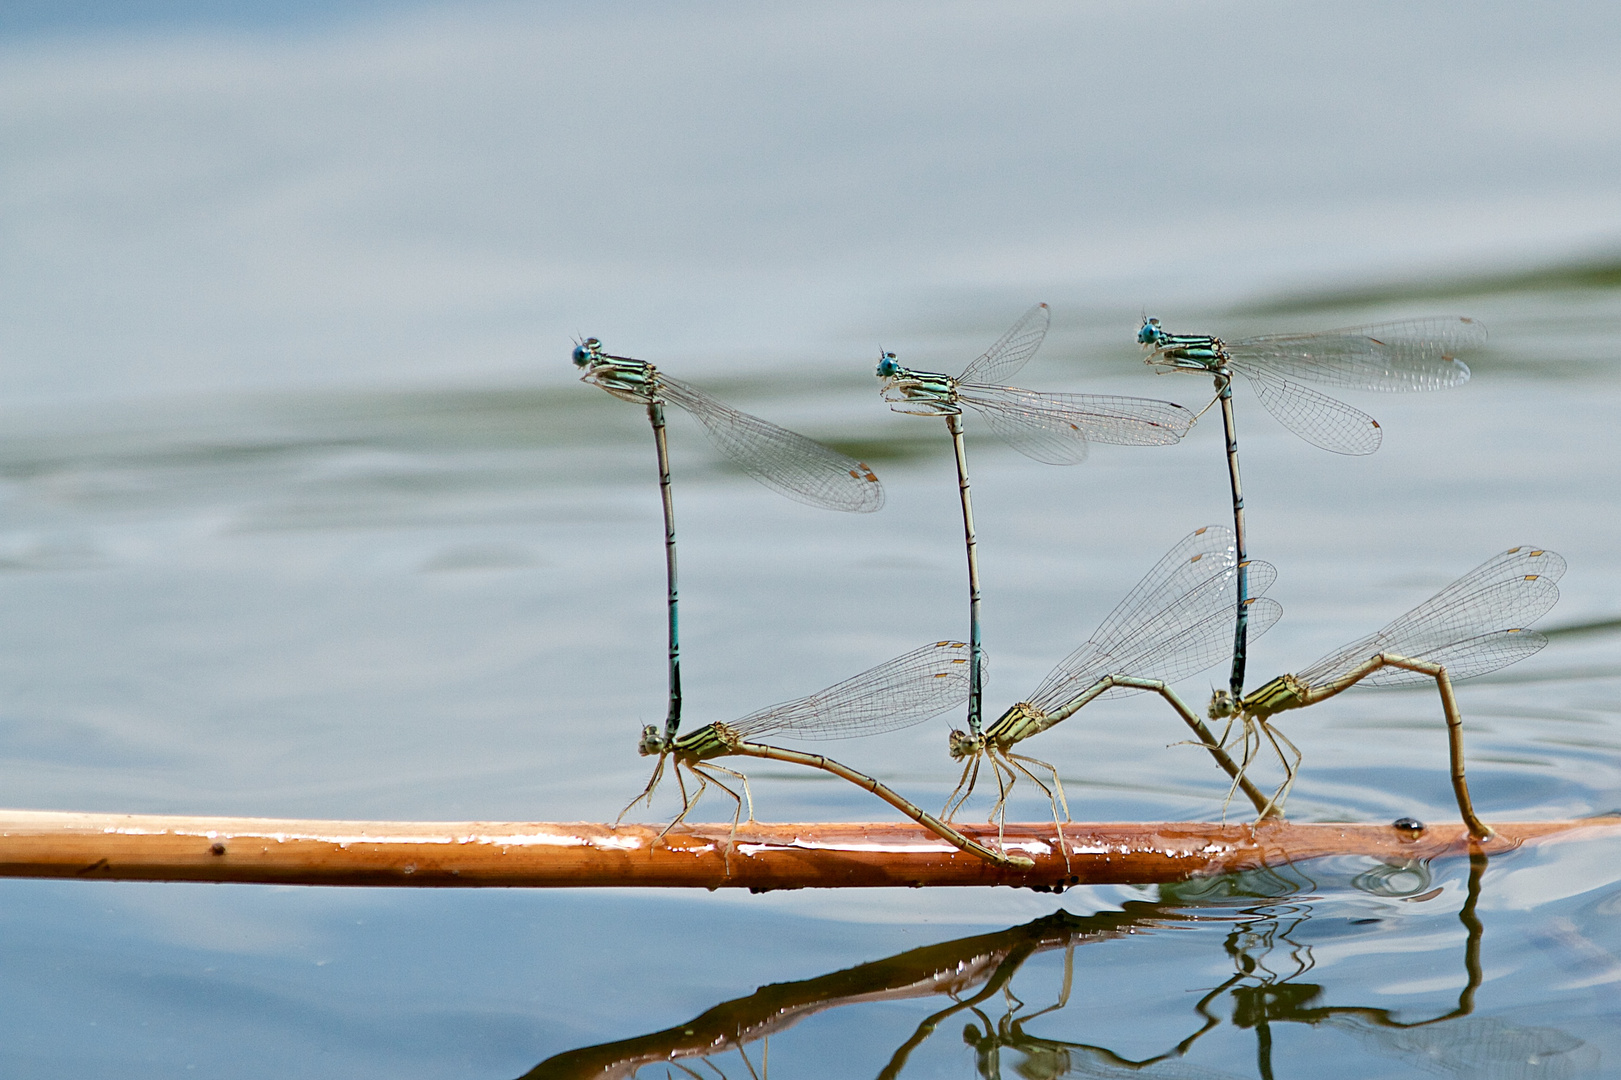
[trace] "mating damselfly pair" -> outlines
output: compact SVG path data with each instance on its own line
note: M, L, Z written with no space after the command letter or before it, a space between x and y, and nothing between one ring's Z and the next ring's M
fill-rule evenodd
M1244 373L1270 412L1309 442L1343 453L1367 453L1378 447L1378 422L1301 382L1344 388L1398 390L1456 385L1470 374L1456 352L1479 344L1483 331L1470 320L1428 320L1315 334L1236 339L1170 334L1146 318L1138 337L1156 367L1211 374L1222 412L1235 527L1206 526L1177 544L1101 624L1030 696L985 724L981 593L965 444L964 405L1011 445L1036 461L1077 464L1091 443L1174 445L1194 426L1196 414L1174 403L1134 397L1044 393L1003 385L1035 355L1047 332L1050 310L1039 304L959 376L908 369L890 352L878 364L884 398L895 411L945 417L956 461L969 584L968 641L938 640L805 698L681 734L674 511L663 404L675 403L698 419L717 446L746 471L783 494L811 505L856 512L878 510L884 498L874 470L858 460L721 403L645 362L606 353L596 338L584 341L573 354L585 380L647 408L653 429L665 523L670 693L665 725L644 727L639 750L659 760L648 786L632 804L650 798L669 764L681 790L680 822L711 783L735 800L734 827L753 802L745 776L715 761L726 756L760 757L818 768L865 787L963 851L1006 865L1029 861L1003 846L977 842L950 824L988 763L999 789L989 817L1000 826L1012 785L1022 776L1042 787L1051 804L1059 847L1069 813L1058 768L1014 749L1098 699L1134 692L1159 693L1262 817L1280 815L1301 754L1270 722L1276 713L1321 701L1355 684L1432 679L1438 684L1450 737L1451 775L1460 811L1474 836L1490 835L1472 808L1464 778L1461 721L1450 682L1512 663L1545 641L1526 626L1552 604L1563 563L1551 552L1521 546L1495 558L1377 633L1246 696L1243 685L1246 644L1278 621L1282 608L1264 594L1277 572L1248 556L1231 391L1233 373ZM966 703L965 730L951 731L947 750L964 767L942 814L932 816L888 786L833 759L760 741L766 738L831 739L898 731ZM1183 703L1169 684L1230 658L1229 686L1215 695L1203 719ZM1270 796L1258 790L1245 773L1262 745L1275 751L1286 777ZM1205 719L1227 722L1218 738ZM1238 760L1228 751L1237 730Z

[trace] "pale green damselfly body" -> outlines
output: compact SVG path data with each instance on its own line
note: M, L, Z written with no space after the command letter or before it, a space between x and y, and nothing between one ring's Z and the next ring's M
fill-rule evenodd
M1319 703L1355 685L1391 686L1436 680L1448 732L1451 783L1461 815L1472 835L1483 840L1493 833L1475 814L1465 778L1461 718L1452 683L1497 670L1539 651L1548 639L1526 627L1551 609L1559 597L1557 584L1566 562L1552 551L1520 545L1494 557L1377 632L1333 652L1295 674L1279 676L1240 699L1218 689L1208 710L1211 719L1243 722L1245 768L1252 758L1251 749L1264 736L1284 766L1285 779L1262 814L1282 805L1294 780L1301 752L1269 723L1274 714ZM1279 740L1295 757L1290 763Z
M852 512L874 512L884 504L882 486L869 466L817 442L730 407L690 385L674 379L644 361L606 354L597 338L588 338L573 350L573 362L584 371L581 378L628 402L645 405L653 431L665 528L669 697L664 737L674 739L679 728L682 700L680 680L677 569L674 512L664 412L666 402L682 407L699 421L715 445L743 470L767 486L796 501L819 507Z
M1035 392L996 384L1021 370L1043 342L1051 318L1047 304L1037 304L1000 339L956 378L940 373L910 370L900 365L894 353L884 353L876 372L884 381L882 394L894 411L916 415L943 416L953 440L967 556L970 608L970 645L977 656L982 647L980 623L981 592L962 417L964 404L976 410L999 436L1030 458L1049 464L1072 465L1085 459L1090 442L1136 445L1164 445L1178 442L1195 420L1192 413L1173 403L1132 397ZM981 729L983 686L976 680L970 689L967 722L970 733L977 735Z
M1158 319L1145 318L1137 339L1151 353L1146 362L1166 370L1212 375L1222 414L1240 568L1249 557L1230 383L1236 372L1245 376L1268 411L1289 430L1311 444L1339 454L1366 455L1378 450L1383 434L1376 420L1336 399L1301 385L1301 381L1347 389L1390 391L1425 390L1459 385L1468 380L1471 371L1455 354L1482 343L1486 332L1479 322L1461 316L1412 320L1314 333L1274 335L1228 340L1206 335L1174 335L1164 330ZM1247 577L1241 570L1236 587L1235 629L1229 692L1236 699L1243 696L1247 650Z
M949 819L973 791L982 759L990 762L999 783L999 796L990 816L1000 823L1008 794L1019 773L1036 782L1049 796L1062 843L1059 804L1068 820L1068 807L1055 766L1014 752L1013 746L1058 724L1098 698L1142 691L1160 693L1196 735L1197 745L1204 746L1260 810L1266 798L1252 786L1204 724L1170 689L1168 684L1197 673L1225 659L1231 590L1239 568L1234 534L1223 526L1208 526L1192 532L1169 551L1128 594L1085 643L1056 666L1028 699L1014 705L980 734L952 730L949 747L953 759L966 760L960 782L942 816ZM1264 562L1248 566L1255 593L1249 600L1251 622L1258 637L1281 617L1281 605L1263 595L1275 578L1275 569ZM1029 769L1032 764L1047 770L1055 786L1051 789Z
M830 740L879 734L919 724L964 701L969 684L970 651L965 643L946 641L926 645L805 698L779 704L729 723L714 723L673 739L653 725L644 726L639 745L640 754L659 757L646 789L626 807L626 812L644 799L649 802L669 760L682 794L682 810L664 832L684 819L711 782L738 803L733 819L734 837L746 799L750 821L754 820L752 797L744 774L717 764L714 759L729 756L752 756L822 769L871 792L956 847L997 865L1029 868L1033 861L992 850L924 811L881 782L825 756L769 745L757 740L771 736L810 740ZM716 771L738 779L744 788L742 797L716 775ZM689 793L682 772L691 773L698 785L697 792Z

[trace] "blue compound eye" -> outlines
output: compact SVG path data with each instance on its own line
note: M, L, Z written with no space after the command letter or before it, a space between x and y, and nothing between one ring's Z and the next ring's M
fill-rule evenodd
M881 377L891 377L897 374L899 369L895 354L886 351L877 368L877 375Z
M591 336L576 346L573 352L573 360L576 365L583 367L599 357L601 347L599 339Z
M1150 344L1155 341L1158 333L1158 321L1154 319L1145 319L1138 335L1138 340L1140 344Z

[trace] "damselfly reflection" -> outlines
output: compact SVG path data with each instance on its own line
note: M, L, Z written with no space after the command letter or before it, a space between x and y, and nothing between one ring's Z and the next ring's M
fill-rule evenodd
M1388 917L1347 919L1319 914L1327 883L1307 877L1308 867L1286 867L1283 875L1240 875L1168 887L1160 903L1128 902L1123 909L1078 917L1061 910L1023 925L918 948L809 979L772 983L662 1031L561 1053L538 1064L522 1080L636 1076L649 1066L681 1069L683 1075L764 1077L768 1038L770 1062L825 1075L937 1075L958 1061L957 1074L1000 1077L1208 1080L1235 1075L1285 1075L1275 1057L1287 1052L1306 1062L1332 1048L1354 1072L1359 1053L1398 1060L1446 1075L1477 1077L1573 1076L1596 1061L1596 1049L1560 1029L1520 1027L1493 1016L1473 1016L1483 981L1481 899L1487 857L1477 853L1468 864L1452 930L1446 889L1414 897L1423 907L1387 897ZM1347 993L1313 957L1313 940L1328 940L1340 956L1352 940L1410 964L1415 937L1452 960L1441 969L1456 978L1456 1001L1403 1007L1329 1004ZM1159 989L1121 984L1123 953L1169 949L1184 979ZM1128 1034L1111 1029L1110 1004L1152 1012ZM897 1028L897 1018L931 996L945 1002ZM1378 946L1391 931L1386 921L1414 921L1419 927ZM870 1056L869 1044L892 1029L888 1058ZM1151 1027L1161 1032L1146 1052L1128 1050ZM824 1025L796 1040L788 1032L807 1022ZM1325 1030L1353 1037L1329 1042L1311 1033ZM1456 875L1457 861L1434 867L1443 876ZM1282 1025L1297 1025L1295 1038L1279 1038ZM1239 1045L1215 1032L1246 1035ZM836 1019L826 1015L847 1008L856 1013Z

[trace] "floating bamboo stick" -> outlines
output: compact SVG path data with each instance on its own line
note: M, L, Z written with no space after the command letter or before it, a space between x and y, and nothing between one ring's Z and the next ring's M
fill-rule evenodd
M657 826L568 823L339 821L0 811L0 877L426 887L744 887L756 890L821 887L1006 885L1039 888L1084 884L1162 883L1331 855L1362 855L1393 862L1483 851L1496 854L1543 838L1621 837L1621 818L1496 824L1497 835L1484 843L1471 840L1460 823L1414 828L1367 824L1074 823L1064 826L1069 855L1060 852L1050 823L1006 825L1006 847L1035 861L1030 871L992 866L911 823L746 824L727 850L728 825L681 826L659 840ZM968 826L963 832L994 846L996 828Z

